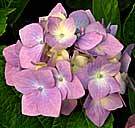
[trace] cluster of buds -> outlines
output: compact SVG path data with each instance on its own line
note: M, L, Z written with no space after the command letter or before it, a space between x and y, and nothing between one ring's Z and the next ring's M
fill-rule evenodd
M30 116L37 116L39 115L53 117L59 117L60 114L69 115L74 110L77 105L77 100L86 95L87 97L83 105L87 116L96 126L102 126L112 110L123 107L124 103L120 94L125 94L127 73L129 65L131 61L131 52L134 47L134 44L129 45L123 53L123 46L115 36L118 26L109 24L106 28L103 23L96 21L90 10L78 10L73 12L68 16L63 6L59 2L47 16L41 17L39 19L39 23L33 23L25 26L19 30L20 39L17 43L7 47L3 50L3 54L6 60L5 71L5 76L7 85L16 87L17 91L22 92L22 114Z

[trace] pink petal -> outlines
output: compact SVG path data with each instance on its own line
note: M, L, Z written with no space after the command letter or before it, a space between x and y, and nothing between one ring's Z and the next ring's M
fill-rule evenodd
M59 29L59 25L62 20L59 18L53 17L49 17L48 20L48 32L52 34L53 34L53 32L58 30ZM48 40L47 41L48 43Z
M66 15L66 10L64 8L61 3L58 3L51 11L49 14L49 16L54 16L58 14L56 13L61 13L65 15L66 17L67 13Z
M4 47L3 54L7 62L12 65L17 67L20 66L19 57L19 53L22 46L21 42L18 40L16 44L11 45L5 48Z
M22 100L22 113L25 115L32 116L36 116L40 115L54 117L58 117L60 113L61 103L61 95L58 89L57 88L54 88L46 90L45 94L44 94L34 91L31 93L27 95L23 95Z
M109 115L110 112L104 109L104 107L103 109L101 105L96 102L97 101L91 100L93 101L88 104L90 104L88 108L86 108L85 112L86 110L86 114L91 121L97 126L99 127L102 126Z
M85 91L80 81L77 77L78 76L74 76L73 79L74 80L70 83L68 83L67 90L68 88L67 99L77 99L85 95Z
M81 27L86 28L90 23L89 18L87 14L84 10L76 10L78 11L73 11L69 16L70 18L71 16L74 20L77 28L80 29Z
M88 88L89 92L93 99L99 99L104 97L109 94L110 90L110 87L104 78L103 79L105 80L94 80L94 79L89 81L88 86Z
M122 108L123 106L123 104L120 96L118 95L120 94L112 94L108 96L102 99L104 100L101 100L101 103L104 108L109 111L115 110L119 108Z
M63 74L63 76L66 80L71 81L72 80L72 76L70 64L69 62L64 60L59 60L61 61L57 61L56 66L58 71L62 76Z
M109 77L109 75L106 79L106 83L110 88L110 92L111 94L116 92L120 92L120 86L118 82L112 77Z
M22 42L24 46L28 47L32 47L38 44L43 43L43 30L41 26L37 23L34 23L27 25L21 29L19 30L19 34Z
M106 36L106 32L105 29L102 24L99 23L101 22L94 22L90 24L86 29L86 33L92 32L96 32L104 36Z
M42 51L44 46L39 44L40 45L36 45L36 46L31 48L23 47L22 48L20 52L20 59L21 67L24 68L33 68L36 66L32 63L35 63L40 62L41 54L42 56Z
M84 12L86 12L88 17L89 17L90 23L96 22L96 21L91 11L89 9Z
M61 100L61 95L59 90L57 89L59 88L54 88L50 89L47 89L45 93L46 94L41 95L40 100L39 98L39 103L38 107L41 114L42 115L44 116L57 117L59 116L61 108L61 103L62 105Z
M100 48L111 58L116 56L116 55L120 53L123 48L123 46L115 37L110 34L107 34L107 37L105 41L104 41L100 44Z
M66 26L66 29L67 27L69 31L73 34L75 34L76 30L76 26L73 18L71 17L70 17L67 19L62 21L62 24Z
M66 87L65 86L67 85L61 85L63 86L59 87L58 86L60 85L55 85L59 88L59 89L61 93L62 100L63 100L67 99L67 94L68 92Z
M86 33L84 36L80 37L80 38L77 42L78 45L80 49L84 50L88 50L93 48L102 41L103 36L99 34L96 32L89 32L91 33Z
M8 63L6 63L5 68L5 77L7 85L12 86L14 86L14 78L16 73L20 71L20 67L15 67L12 65Z
M119 83L120 87L120 94L124 94L126 90L126 84L122 78L121 74L119 73L115 75L115 78L118 83Z
M85 67L80 69L80 70L75 73L78 78L81 82L84 88L87 89L88 88L88 84L89 78L88 79L89 76L88 71L86 67L85 65Z
M109 76L113 76L117 74L120 70L121 63L118 62L114 63L106 64L102 66L101 70L106 72Z
M30 116L36 116L40 115L40 113L38 109L38 106L40 98L39 94L36 90L35 92L33 91L34 92L27 95L23 95L22 98L22 114Z
M32 70L26 69L28 70L24 70L18 73L17 74L15 78L14 77L14 82L16 89L20 92L24 94L28 94L32 92L34 90L39 90L37 89L41 86L45 89L49 88L53 88L55 85L53 75L51 71L49 70L42 69L40 70Z
M65 100L62 102L61 113L64 115L70 115L73 110L74 110L77 105L77 100Z
M126 53L122 56L121 61L121 71L124 72L128 72L128 69L131 61L131 57Z

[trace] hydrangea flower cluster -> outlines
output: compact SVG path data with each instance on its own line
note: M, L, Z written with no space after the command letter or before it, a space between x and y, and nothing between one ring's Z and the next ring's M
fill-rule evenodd
M36 116L40 115L44 116L57 117L61 114L68 115L74 110L77 105L77 100L86 95L87 97L83 105L87 116L96 126L102 126L107 118L110 112L119 108L123 107L124 102L123 101L121 95L125 93L126 83L125 81L127 76L128 69L131 59L131 52L134 47L133 43L123 52L123 45L115 37L118 25L109 24L106 28L103 23L96 21L90 10L78 10L73 12L68 16L63 6L59 2L47 16L41 17L39 19L39 23L33 23L25 26L19 30L20 39L17 43L7 47L3 50L3 54L6 60L5 73L6 83L10 86L14 86L22 95L22 114L30 116Z

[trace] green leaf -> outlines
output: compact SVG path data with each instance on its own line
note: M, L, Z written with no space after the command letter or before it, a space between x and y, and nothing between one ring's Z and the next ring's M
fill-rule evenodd
M128 88L128 96L130 109L132 113L135 113L135 92L130 88ZM135 84L134 80L133 83L134 84Z
M8 4L10 5L7 5L11 8L16 8L16 10L9 16L9 20L8 20L10 24L12 24L16 23L17 19L18 20L26 6L30 0L6 0L10 2Z
M66 0L66 4L71 8L78 9L90 9L91 7L91 0Z
M135 43L135 4L134 4L132 9L125 21L123 31L123 33L125 44L128 44Z
M120 37L120 26L121 28L120 23L120 14L118 6L118 4L117 0L92 0L92 5L93 15L95 16L96 20L101 21L102 17L104 19L105 25L108 25L111 21L111 24L115 24L119 25L119 31L118 33Z
M7 24L7 15L13 12L15 9L6 9L0 8L0 36L3 35L4 31L5 32Z
M15 87L10 87L5 84L4 73L5 63L4 58L2 54L2 51L5 46L0 46L0 128L97 128L87 117L81 107L82 106L77 107L77 109L69 116L61 116L58 118L52 118L40 116L36 117L30 117L22 115L21 110L21 98L20 100L21 94L17 92L14 88ZM111 114L102 128L113 128L113 124L114 118L113 120L113 115Z

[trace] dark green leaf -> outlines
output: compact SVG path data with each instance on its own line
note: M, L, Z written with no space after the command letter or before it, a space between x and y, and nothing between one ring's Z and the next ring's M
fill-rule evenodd
M66 0L66 4L71 8L78 9L90 9L91 7L91 0Z
M14 24L18 19L21 15L23 11L27 4L28 4L29 0L7 0L9 1L9 5L7 5L11 8L16 8L16 9L9 17L9 22L10 24Z
M125 44L128 44L135 43L135 4L134 4L132 9L125 21L123 31L124 38Z
M95 16L96 20L101 21L103 18L106 26L107 25L111 22L111 24L115 24L119 25L119 35L120 33L120 15L119 11L118 4L117 0L92 0L92 5L93 15Z
M6 21L7 23L7 15L14 11L16 9L2 9L1 7L0 12L0 36L5 32L7 24Z
M130 88L128 88L128 96L130 109L132 113L135 113L135 92Z

